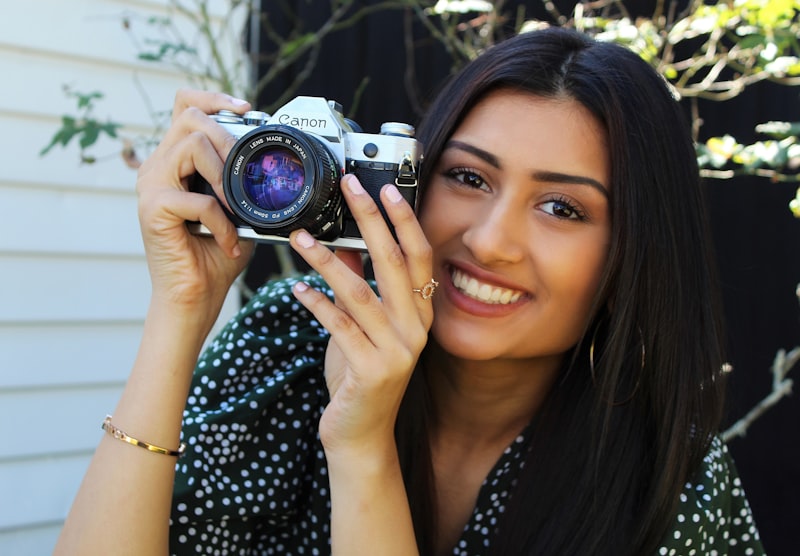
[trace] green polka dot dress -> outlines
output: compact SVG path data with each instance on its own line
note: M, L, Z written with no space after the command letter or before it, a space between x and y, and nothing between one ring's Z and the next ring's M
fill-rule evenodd
M322 370L328 334L291 294L292 279L272 282L261 289L212 342L198 362L184 416L183 439L188 445L187 454L178 461L170 531L170 553L177 555L325 555L330 553L330 499L326 460L316 429L328 396ZM695 479L685 486L673 527L657 553L662 555L763 554L755 524L731 459L724 445L716 439ZM452 555L485 555L516 480L516 474L529 441L524 432L505 450L481 488L473 514ZM319 289L328 290L319 277L307 277L303 280Z

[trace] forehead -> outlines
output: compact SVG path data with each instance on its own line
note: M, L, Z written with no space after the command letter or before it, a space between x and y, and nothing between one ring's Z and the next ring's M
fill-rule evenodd
M469 143L491 152L508 166L573 172L579 170L605 184L609 183L610 163L605 130L601 123L579 102L569 97L547 98L520 91L503 89L488 94L472 108L450 138Z

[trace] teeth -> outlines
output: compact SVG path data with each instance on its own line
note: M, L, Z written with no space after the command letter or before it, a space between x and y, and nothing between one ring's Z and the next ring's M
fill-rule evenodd
M451 274L453 283L458 290L468 296L488 304L509 304L518 301L523 294L518 291L494 286L480 282L473 277L467 275L457 269L453 269Z

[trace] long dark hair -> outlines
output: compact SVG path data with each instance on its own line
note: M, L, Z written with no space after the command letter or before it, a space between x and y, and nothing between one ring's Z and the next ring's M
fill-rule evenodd
M583 104L604 127L611 160L611 247L603 277L584 335L565 360L560 378L535 416L530 449L490 549L493 554L644 554L654 552L674 517L681 489L704 456L721 420L723 403L721 329L708 227L697 164L686 117L663 79L644 61L624 47L596 41L570 29L553 28L519 35L493 47L451 79L432 104L418 132L426 153L420 183L426 183L447 141L472 107L489 92L506 87L546 98L571 98ZM430 401L423 370L416 370L397 421L397 439L421 552L430 555L435 540L436 510L428 440Z

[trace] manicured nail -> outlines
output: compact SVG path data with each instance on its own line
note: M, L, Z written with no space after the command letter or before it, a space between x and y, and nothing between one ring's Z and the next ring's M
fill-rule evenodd
M313 246L315 242L314 238L305 230L301 230L301 231L297 233L296 238L297 243L302 247L309 248Z
M400 202L403 198L396 186L390 185L385 188L385 193L387 197L391 202L396 203Z
M302 282L297 282L294 286L294 290L299 293L306 292L309 288L309 287L306 283Z
M358 179L353 176L346 176L346 185L351 193L358 195L365 193L365 191Z
M237 106L242 106L247 104L249 103L245 100L233 97L231 97L230 100L231 103Z

